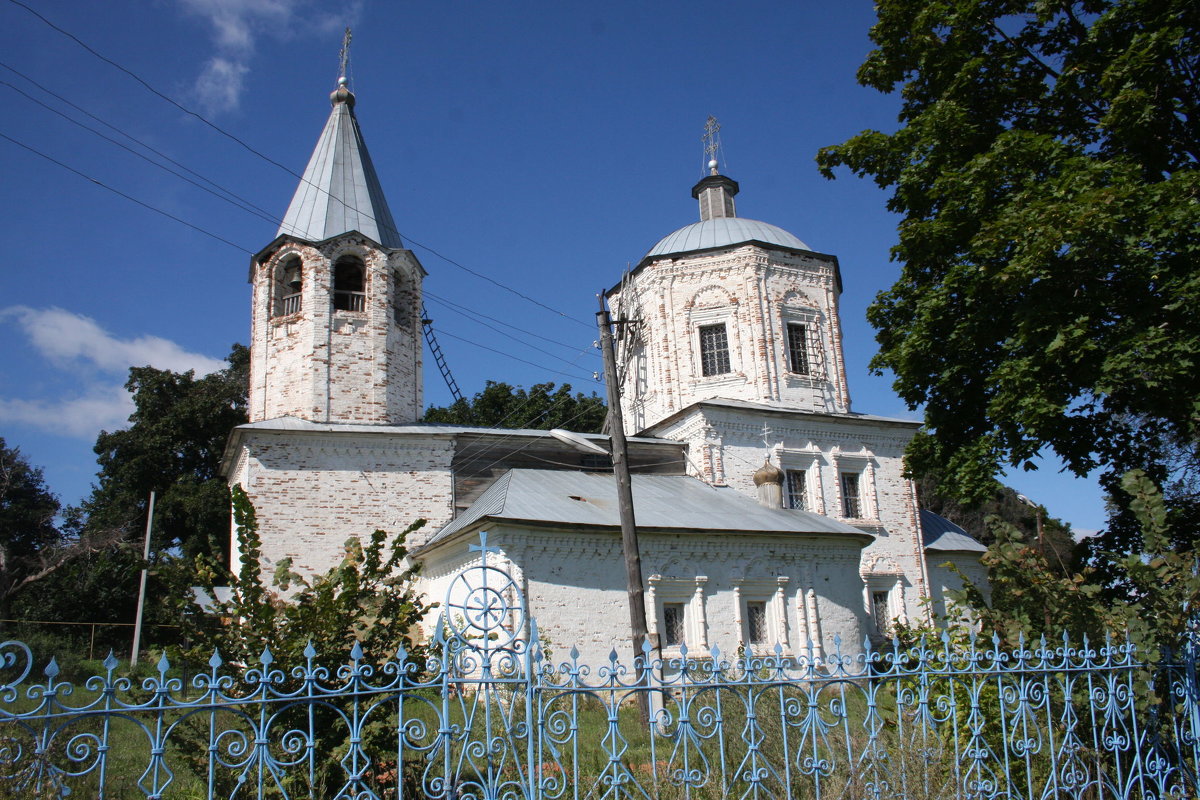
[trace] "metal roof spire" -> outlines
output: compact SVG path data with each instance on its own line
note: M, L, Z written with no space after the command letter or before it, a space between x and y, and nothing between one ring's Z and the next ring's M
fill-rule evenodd
M346 72L349 62L350 29L347 28L339 58L338 86L330 96L333 108L277 233L315 242L355 230L387 248L403 248L402 243L368 152L354 112L356 98L348 88Z

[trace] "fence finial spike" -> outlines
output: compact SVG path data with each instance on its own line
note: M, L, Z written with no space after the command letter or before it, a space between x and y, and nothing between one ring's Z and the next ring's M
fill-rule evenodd
M350 654L352 660L359 661L363 659L364 655L360 641L356 640Z
M114 652L110 649L109 655L103 660L103 665L107 671L111 673L119 665L119 661L115 656Z
M270 651L269 646L265 646L260 656L260 663L268 667L274 660L273 656Z
M49 678L56 678L60 672L60 669L55 658L52 656L44 670L44 675Z
M208 662L209 666L214 670L220 667L224 663L219 653L219 649L214 647L213 653Z
M311 661L317 656L317 652L313 645L311 639L309 639L303 652L303 654L307 660Z
M170 665L165 651L164 649L157 664L157 668L161 675L165 676L165 674L169 671Z

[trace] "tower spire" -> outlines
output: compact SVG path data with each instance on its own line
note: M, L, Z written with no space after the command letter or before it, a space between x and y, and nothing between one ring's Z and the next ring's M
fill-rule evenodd
M337 89L329 96L333 108L279 229L279 233L315 242L352 231L357 231L387 248L403 248L402 243L368 152L354 110L356 99L348 87L349 51L352 34L347 27L340 50Z

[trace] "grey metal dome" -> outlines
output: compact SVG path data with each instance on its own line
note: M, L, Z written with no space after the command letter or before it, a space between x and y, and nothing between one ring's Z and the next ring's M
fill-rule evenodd
M793 249L810 250L808 245L790 233L774 225L751 219L735 217L718 217L697 222L681 228L666 236L647 252L645 258L651 258L671 254L738 244L754 240Z

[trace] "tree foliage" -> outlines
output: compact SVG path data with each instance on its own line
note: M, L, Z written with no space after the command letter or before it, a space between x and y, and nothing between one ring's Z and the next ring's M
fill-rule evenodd
M180 373L148 367L132 368L126 386L132 393L135 407L128 429L100 433L95 448L100 466L98 483L84 505L89 525L124 529L130 539L139 538L145 523L149 492L157 492L154 535L156 548L179 547L188 557L203 553L224 558L227 550L230 525L228 490L219 470L225 443L233 427L246 421L246 399L248 383L248 350L236 344L230 353L227 368L198 378L191 371Z
M1097 642L1105 636L1128 637L1138 646L1148 663L1155 663L1184 640L1186 631L1192 630L1200 602L1200 572L1195 551L1174 547L1168 508L1158 487L1143 471L1133 469L1122 478L1122 490L1131 498L1130 507L1142 537L1133 555L1109 554L1123 563L1127 592L1118 598L1107 596L1102 574L1086 563L1076 571L1066 571L1047 561L1036 548L1022 541L1013 528L994 516L990 521L997 538L982 560L989 570L990 601L964 577L964 591L952 593L952 600L970 609L984 631L999 633L1007 647L1015 646L1023 635L1027 642L1041 635L1055 639L1065 631L1078 640L1084 633Z
M1002 464L1029 468L1047 446L1077 475L1102 466L1114 486L1125 469L1142 466L1151 475L1165 442L1175 442L1194 455L1200 424L1196 359L1200 349L1200 269L1200 86L1200 5L1188 0L880 0L871 36L876 46L858 72L859 83L886 92L901 89L900 127L894 132L866 131L817 155L826 176L841 165L892 190L888 208L902 216L893 257L903 268L897 283L879 295L868 313L881 345L873 368L895 372L897 392L912 406L924 405L927 429L909 448L909 467L916 474L937 472L950 492L975 501L986 497Z
M424 416L424 421L469 426L545 430L560 428L587 433L601 432L608 409L597 394L571 393L571 384L564 384L556 389L553 382L532 385L528 390L505 383L488 380L484 389L469 401L460 400L446 407L429 407Z
M15 600L41 586L69 566L74 560L93 555L111 546L117 537L109 530L95 528L83 534L78 531L74 511L69 509L65 526L59 526L60 503L45 484L42 469L31 466L17 448L9 448L0 437L0 617L9 618Z
M345 555L341 563L321 575L306 577L292 572L290 559L280 559L270 585L264 579L256 512L242 488L235 485L231 494L240 558L237 572L231 572L204 554L196 558L196 575L214 602L206 609L194 604L186 617L185 638L191 642L190 657L194 663L204 664L216 649L226 661L255 664L266 647L279 662L301 666L305 661L304 649L311 643L319 655L318 664L344 663L355 641L361 643L365 652L377 659L390 659L402 645L411 655L417 653L416 625L429 609L412 589L418 568L405 565L407 537L426 523L419 519L394 538L377 529L365 544L353 536L345 542ZM217 600L217 587L229 587L229 600Z

